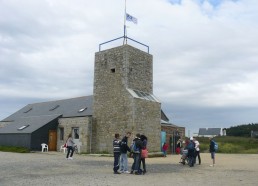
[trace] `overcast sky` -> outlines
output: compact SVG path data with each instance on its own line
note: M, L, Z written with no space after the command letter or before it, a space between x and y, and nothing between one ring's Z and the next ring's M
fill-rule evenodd
M162 103L162 107L172 123L186 127L186 133L198 132L199 127L225 127L258 122L258 0L252 0L127 0L127 12L138 19L138 24L127 22L128 36L149 46L154 60L154 94ZM94 57L99 48L99 44L108 40L123 36L125 0L0 0L0 120L1 120L30 103L77 97L93 94L93 79ZM122 41L104 45L103 49L121 45ZM128 43L143 50L147 50L130 42Z

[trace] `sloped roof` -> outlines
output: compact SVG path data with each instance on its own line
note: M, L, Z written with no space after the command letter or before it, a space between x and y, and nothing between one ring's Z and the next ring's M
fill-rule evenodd
M82 96L84 97L80 97L68 99L53 101L30 104L29 104L16 112L3 120L1 121L14 121L20 118L24 117L41 116L58 115L62 115L62 117L73 117L84 116L88 116L92 115L92 108L93 96Z
M14 121L10 122L10 124L4 127L0 128L0 133L31 133L35 131L48 123L59 117L61 115L45 115L43 116L36 116L26 117L22 117ZM28 126L29 127L24 127L24 129L20 130L18 129L24 126Z
M199 134L197 135L220 135L221 131L221 128L200 128L199 130Z

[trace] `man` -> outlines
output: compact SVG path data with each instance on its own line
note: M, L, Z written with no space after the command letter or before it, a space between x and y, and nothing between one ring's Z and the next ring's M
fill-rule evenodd
M131 151L128 145L128 138L130 138L131 134L131 132L127 132L123 139L122 138L120 150L121 150L121 156L120 161L121 167L120 172L123 173L131 173L128 170L128 164L127 151L130 152L131 152Z
M113 167L114 174L120 174L120 172L118 172L119 167L119 163L120 153L121 153L120 150L120 143L121 143L119 139L119 134L115 134L115 139L113 141L113 145L114 161L114 169Z
M190 139L189 143L186 147L186 148L188 151L188 159L189 163L188 161L190 167L193 167L195 162L195 144L193 140L193 137L190 137Z
M143 143L140 137L140 134L138 133L133 141L133 142L132 146L131 151L133 151L133 157L134 161L132 165L131 172L131 174L136 173L134 174L139 175L141 174L139 170L140 170L140 165L141 155L141 151L143 147Z
M214 167L215 165L215 143L212 137L208 138L210 139L210 146L209 150L211 154L211 158L213 161L212 162L213 164L209 166Z
M195 154L195 160L196 162L196 157L198 157L199 166L201 163L200 150L200 146L199 148L200 144L199 141L195 139L194 138L195 147L195 151L196 149Z

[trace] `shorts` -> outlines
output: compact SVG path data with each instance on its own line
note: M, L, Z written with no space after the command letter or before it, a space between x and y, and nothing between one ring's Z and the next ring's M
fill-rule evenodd
M214 159L215 157L215 152L211 152L211 159Z

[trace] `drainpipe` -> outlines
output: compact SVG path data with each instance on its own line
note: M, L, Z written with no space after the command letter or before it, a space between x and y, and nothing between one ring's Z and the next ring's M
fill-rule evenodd
M91 154L92 140L92 125L93 121L92 123L93 120L91 116L90 123L90 154Z

